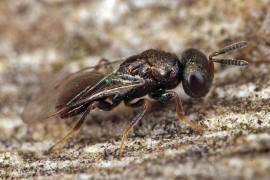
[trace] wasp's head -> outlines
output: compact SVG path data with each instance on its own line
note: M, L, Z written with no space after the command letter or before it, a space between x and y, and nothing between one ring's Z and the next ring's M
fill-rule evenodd
M181 64L185 67L182 73L183 83L183 87L186 93L192 97L198 98L204 96L208 93L212 83L212 79L214 78L214 62L228 65L243 66L248 65L248 62L243 60L229 59L216 59L212 57L214 57L246 46L247 42L243 41L244 42L239 42L225 47L213 53L209 56L209 61L207 58L202 52L198 50L193 48L185 50L183 54L181 60Z
M181 64L185 65L184 66L184 69L182 73L183 81L183 87L185 92L190 96L196 98L202 97L206 95L208 93L212 83L212 79L210 75L210 68L209 63L207 58L203 53L196 49L191 48L184 51L183 55L182 53Z

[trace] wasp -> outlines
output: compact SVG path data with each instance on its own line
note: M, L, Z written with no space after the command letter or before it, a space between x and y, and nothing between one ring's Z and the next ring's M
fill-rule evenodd
M180 58L175 54L159 50L151 49L145 51L139 54L131 56L125 59L116 61L111 63L106 59L102 59L98 65L82 70L67 77L53 89L44 94L34 102L30 102L25 108L21 118L26 122L30 122L34 119L38 119L48 117L46 113L45 109L52 107L50 99L51 93L56 94L54 112L49 117L58 115L61 118L66 118L82 114L80 119L69 133L54 144L49 150L49 153L57 146L64 141L75 132L78 131L89 114L93 109L98 108L105 111L110 111L122 102L127 106L132 107L142 107L142 111L135 117L125 129L122 134L121 144L119 149L118 156L120 157L123 149L125 140L129 132L143 117L147 111L150 103L148 99L143 97L147 95L152 99L164 102L174 98L176 103L176 110L179 120L183 121L197 131L202 132L202 129L196 124L186 119L184 115L181 100L178 94L172 90L182 83L185 93L194 98L199 98L205 96L209 91L213 81L214 75L214 63L219 63L229 65L244 66L248 65L248 61L232 59L217 59L214 57L243 47L248 43L244 42L237 42L212 53L208 58L199 49L190 48L185 50ZM106 73L98 71L103 65L108 65ZM117 64L117 68L109 68L112 64ZM39 107L44 104L47 101L47 105Z

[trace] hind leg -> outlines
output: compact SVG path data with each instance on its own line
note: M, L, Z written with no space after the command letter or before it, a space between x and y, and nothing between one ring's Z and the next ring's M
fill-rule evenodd
M100 68L103 68L101 67L105 66L105 68L110 68L108 69L112 68L109 60L105 59L106 58L102 58L97 62L99 63L95 66L95 70L100 70Z
M49 153L52 152L53 149L57 146L63 142L69 137L81 128L82 125L85 120L90 112L90 110L95 109L93 108L97 107L98 103L94 102L96 103L91 104L86 110L83 114L81 118L68 134L67 134L62 138L56 142L53 146L50 147L48 151Z
M109 111L119 104L122 100L121 96L115 96L110 98L112 98L112 103L108 102L105 100L100 100L91 104L89 107L87 107L83 114L83 116L81 118L69 133L62 138L53 145L48 151L50 152L57 146L63 142L69 137L81 128L82 125L85 120L90 112L90 110L91 110L97 107L105 111ZM71 111L70 113L72 113Z

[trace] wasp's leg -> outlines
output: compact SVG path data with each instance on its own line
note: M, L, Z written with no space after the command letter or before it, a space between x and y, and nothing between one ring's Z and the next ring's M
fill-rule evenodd
M110 62L108 59L102 58L97 62L99 63L95 66L95 70L100 70L100 67L101 69L104 65L106 69L109 68L107 69L112 69L112 65L111 67Z
M98 103L94 103L90 105L83 114L83 116L81 118L69 133L62 138L58 141L52 146L50 147L48 151L49 153L57 146L63 142L70 136L78 130L79 130L83 123L87 117L90 111L91 110L95 108L96 106L97 108Z
M105 111L110 111L111 110L116 106L118 105L116 105L111 103L104 100L100 100L102 101L99 101L98 108Z
M98 65L102 65L105 64L105 65L110 63L111 62L107 59L103 58L101 58L98 63Z
M98 103L98 108L103 110L105 111L109 111L113 109L115 107L120 104L122 100L122 96L120 95L117 95L109 97L111 98L112 103L105 100L106 99L102 100L99 100Z
M143 111L134 118L126 129L123 131L122 136L121 143L119 151L118 158L121 156L122 150L123 149L125 140L128 133L143 117L147 110L149 106L149 101L146 99L141 99L136 102L131 104L132 103L126 103L127 106L133 107L137 107L144 106Z
M184 117L182 105L181 101L177 93L173 91L169 91L159 95L157 94L150 94L150 97L154 99L158 100L162 102L166 102L173 97L175 98L176 102L176 108L177 114L179 119L183 121L197 131L199 131L201 133L203 132L201 128L197 125L188 120Z

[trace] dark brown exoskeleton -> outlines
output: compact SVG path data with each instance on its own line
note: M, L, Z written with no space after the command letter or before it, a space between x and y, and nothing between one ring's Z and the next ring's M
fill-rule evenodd
M89 113L92 109L97 108L107 111L111 110L123 101L127 106L134 107L143 107L142 112L137 115L123 132L121 144L119 151L119 157L123 148L124 142L128 133L138 121L142 119L149 105L149 101L142 97L146 95L153 99L165 102L172 98L176 99L176 108L178 117L197 131L203 132L197 125L185 119L180 99L177 93L171 90L182 82L184 90L190 97L199 98L204 96L209 92L214 76L214 62L225 64L241 66L248 65L246 61L242 60L224 59L214 59L213 57L245 46L247 42L241 42L231 45L211 54L208 59L202 52L196 49L188 49L184 51L180 60L175 54L157 50L151 49L125 59L115 71L107 75L94 70L87 72L80 72L75 74L68 78L62 85L62 90L59 94L56 105L57 112L52 115L59 114L61 118L65 118L83 113L81 118L72 130L49 149L50 152L58 145L80 128ZM27 118L25 115L23 119Z

